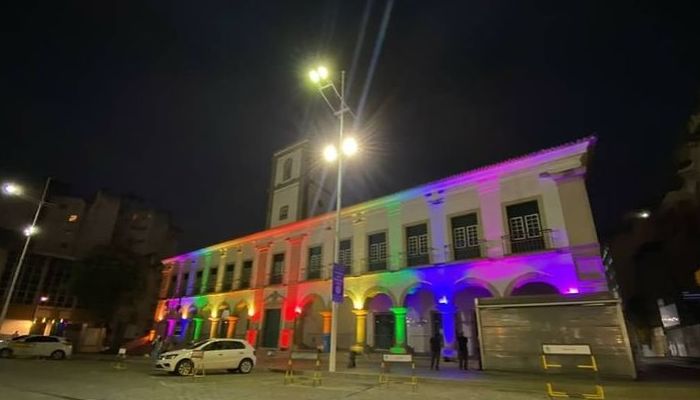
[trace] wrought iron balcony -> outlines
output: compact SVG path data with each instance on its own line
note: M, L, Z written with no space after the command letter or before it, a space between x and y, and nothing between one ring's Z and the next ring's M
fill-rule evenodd
M533 236L518 238L516 238L511 235L506 235L502 237L503 250L505 255L524 253L546 250L556 248L552 229L544 229L539 232L539 236Z

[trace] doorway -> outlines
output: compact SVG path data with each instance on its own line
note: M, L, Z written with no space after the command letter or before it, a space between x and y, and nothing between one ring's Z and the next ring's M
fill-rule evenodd
M262 346L266 348L277 348L278 346L279 334L281 311L280 309L265 309L264 323L263 340Z
M374 345L376 349L385 350L390 349L394 343L394 317L392 313L378 313L374 315Z

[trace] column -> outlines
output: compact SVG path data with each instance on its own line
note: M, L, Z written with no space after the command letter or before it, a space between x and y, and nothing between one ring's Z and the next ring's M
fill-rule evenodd
M216 279L215 286L215 292L220 292L224 291L223 285L223 281L225 273L227 250L222 248L219 253L219 259ZM231 288L225 288L226 292Z
M159 293L159 298L163 299L168 297L169 288L173 271L173 266L168 264L162 271L160 292Z
M228 323L226 335L227 338L233 338L235 333L236 323L239 317L231 316L229 317L228 318Z
M234 275L232 285L230 289L233 290L240 288L240 284L242 272L243 264L243 252L241 248L237 248L235 254L235 258Z
M330 345L331 323L331 318L332 314L331 311L322 311L320 313L322 317L323 321L322 325L323 339L323 344L324 352L330 352Z
M175 327L177 320L177 319L172 318L167 320L167 327L166 336L168 337L172 337L174 334Z
M426 198L429 211L430 219L431 251L430 263L442 263L448 261L446 254L446 242L445 238L446 230L445 226L446 220L444 210L444 204L445 198L442 190L432 193Z
M442 352L443 357L452 358L456 357L457 353L456 348L456 324L455 320L456 316L456 308L450 304L439 304L438 309L441 315L442 330L444 342L444 346Z
M254 264L253 268L254 268L252 280L251 287L255 288L260 287L264 287L266 284L267 271L269 266L269 260L270 246L271 245L267 244L256 246L256 255Z
M504 232L504 223L500 193L500 183L497 179L480 184L477 189L479 198L483 231L486 242L486 255L491 258L498 258L503 256L504 252L504 244L503 240Z
M177 275L175 286L176 284L176 286L173 291L173 295L174 297L178 297L182 295L183 289L183 283L184 265L183 261L175 264L175 272Z
M366 271L368 267L367 264L367 259L368 255L367 250L366 218L363 214L357 213L359 214L353 216L353 227L352 250L352 267L349 273L356 276L360 275Z
M403 236L401 220L401 203L392 203L386 207L388 222L388 250L389 261L388 270L397 270L405 266Z
M187 296L196 295L194 287L196 279L197 267L195 260L190 260L188 269L189 273L186 287L185 294Z
M199 294L206 294L208 291L210 272L211 265L212 261L212 253L208 253L203 256L202 267L202 280L199 288L195 288Z
M351 350L358 352L364 352L366 344L366 324L368 311L363 309L356 309L352 311L356 318L356 343L352 346Z
M181 325L182 323L181 329L180 336L183 341L187 339L187 330L190 320L188 319L181 319Z
M214 338L218 337L218 326L221 319L222 318L215 317L211 317L213 318L209 318L210 322L210 333L209 338Z
M194 324L193 340L198 340L201 336L201 331L203 320L201 317L194 317L193 319L195 326Z
M407 307L392 307L391 310L394 316L395 321L394 346L390 350L391 353L398 353L400 354L407 353L406 344L406 321Z

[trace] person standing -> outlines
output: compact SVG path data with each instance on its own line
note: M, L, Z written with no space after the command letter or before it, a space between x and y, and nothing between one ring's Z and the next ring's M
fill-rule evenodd
M439 366L441 354L441 349L443 348L444 342L442 336L438 331L430 338L431 360L431 365L430 369L439 370Z
M158 359L162 351L163 341L160 335L155 338L155 339L152 344L151 359L156 360Z
M468 370L468 337L464 336L463 332L459 332L457 339L458 348L459 366L459 370Z

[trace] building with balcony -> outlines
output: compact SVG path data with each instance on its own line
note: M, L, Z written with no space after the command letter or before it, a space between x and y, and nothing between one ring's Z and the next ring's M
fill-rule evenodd
M441 333L445 339L445 356L454 354L456 332L475 338L474 298L548 294L569 294L607 292L607 282L585 183L586 169L595 138L591 137L490 165L342 209L340 256L346 270L344 302L339 305L338 348L343 349L427 352L430 335ZM192 340L208 337L243 337L259 348L328 348L330 328L331 271L334 241L334 213L278 224L269 229L166 259L160 300L155 316L158 333L177 339ZM271 198L277 208L292 206ZM296 210L286 209L286 215L298 215Z

